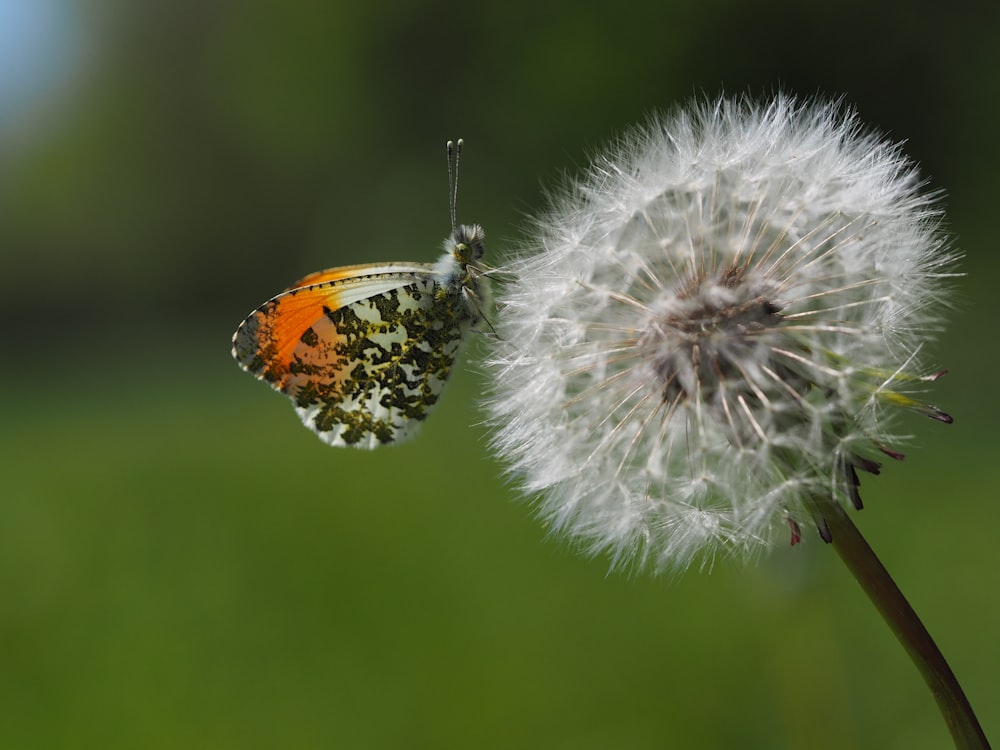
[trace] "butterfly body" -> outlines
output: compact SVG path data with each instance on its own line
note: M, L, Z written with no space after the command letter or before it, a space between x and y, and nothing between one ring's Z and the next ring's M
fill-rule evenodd
M445 244L445 253L436 264L398 262L341 267L313 273L257 308L239 327L233 337L233 355L241 367L289 397L304 424L330 445L372 448L410 438L438 400L467 331L482 320L489 293L482 263L484 232L478 225L457 226Z

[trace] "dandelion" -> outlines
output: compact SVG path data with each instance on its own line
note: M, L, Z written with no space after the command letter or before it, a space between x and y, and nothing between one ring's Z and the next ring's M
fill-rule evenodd
M808 497L825 494L859 506L857 471L876 473L883 458L900 458L892 416L900 405L948 422L947 415L913 396L936 374L923 368L918 355L937 321L943 278L954 260L931 200L918 192L920 178L896 146L865 133L854 116L827 105L801 105L782 97L763 108L729 99L683 111L623 138L537 225L538 250L512 261L497 323L500 340L490 363L495 392L489 407L498 430L494 445L530 494L541 494L540 513L555 531L579 540L593 553L609 550L615 563L673 569L718 552L750 554L812 517Z
M532 245L503 267L508 281L498 297L497 339L487 365L493 385L488 404L495 448L554 534L571 539L591 554L608 553L614 565L672 571L725 554L748 558L780 539L798 543L812 525L845 556L855 531L846 509L862 507L859 473L877 474L885 460L902 460L896 414L907 409L947 423L949 415L923 400L923 390L942 373L926 366L924 346L937 329L956 255L942 230L939 210L900 148L863 128L855 115L838 106L779 97L765 105L726 99L698 104L629 133L554 200L550 212L535 223Z

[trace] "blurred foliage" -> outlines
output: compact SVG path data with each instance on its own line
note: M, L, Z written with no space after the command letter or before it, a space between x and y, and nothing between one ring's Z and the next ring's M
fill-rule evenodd
M873 126L900 140L947 199L950 222L967 257L954 326L933 352L954 371L934 389L956 420L953 428L913 421L917 438L906 463L865 484L867 507L858 522L939 640L994 741L1000 736L999 646L1000 604L995 582L998 472L996 460L994 244L1000 26L996 4L735 2L543 3L318 3L301 0L38 0L55 18L43 58L24 57L26 79L51 58L37 95L0 110L0 313L13 322L0 363L3 414L0 437L0 747L151 747L926 748L947 746L947 734L915 671L851 580L819 543L778 550L755 569L718 560L711 575L629 580L550 542L488 458L475 404L482 383L461 372L420 440L373 454L328 449L300 426L284 400L242 374L229 359L229 334L246 312L292 280L320 267L373 260L432 260L448 228L443 141L466 138L459 216L485 225L492 258L511 246L551 186L622 128L694 95L782 89L802 95L842 96ZM33 0L0 0L0 23L18 18L15 7Z

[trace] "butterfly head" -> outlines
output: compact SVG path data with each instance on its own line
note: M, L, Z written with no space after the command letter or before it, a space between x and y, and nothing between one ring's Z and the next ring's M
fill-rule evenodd
M483 256L485 252L485 233L480 225L459 225L454 231L452 236L447 243L449 251L460 267L464 268L470 265L475 265Z

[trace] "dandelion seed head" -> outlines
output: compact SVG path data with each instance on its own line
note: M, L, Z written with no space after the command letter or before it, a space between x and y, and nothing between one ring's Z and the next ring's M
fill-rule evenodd
M836 105L777 98L764 105L729 99L695 104L622 137L578 182L568 185L534 226L532 241L501 270L508 280L498 298L497 341L487 364L493 385L487 408L496 431L493 444L553 532L574 539L587 553L609 553L613 564L667 570L723 555L752 556L796 523L809 521L803 499L816 492L859 504L855 468L878 471L872 456L900 440L893 427L895 406L941 414L912 395L925 386L919 352L938 323L945 292L940 283L956 258L941 230L934 196L922 193L917 170L896 146L862 129L856 116Z

